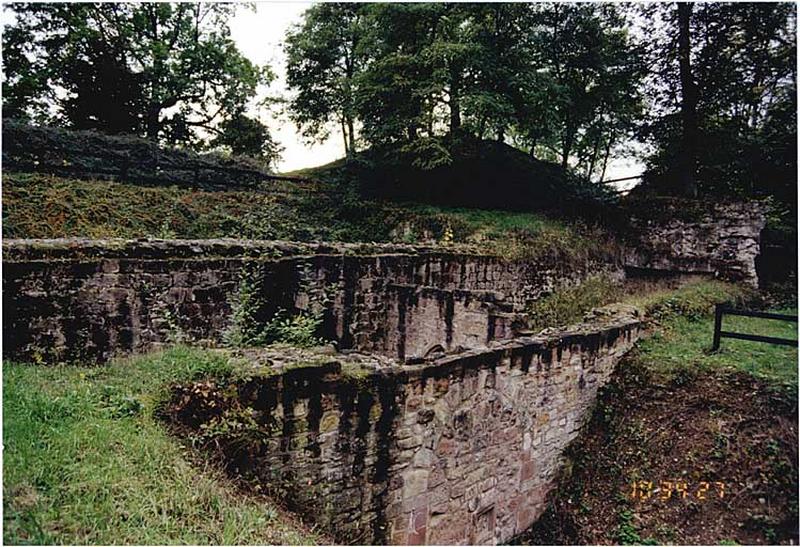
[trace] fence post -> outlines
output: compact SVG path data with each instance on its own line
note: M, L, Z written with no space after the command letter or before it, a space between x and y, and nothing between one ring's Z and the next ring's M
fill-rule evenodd
M716 351L719 350L720 344L720 336L724 306L723 304L715 304L715 314L714 331L713 338L712 351Z

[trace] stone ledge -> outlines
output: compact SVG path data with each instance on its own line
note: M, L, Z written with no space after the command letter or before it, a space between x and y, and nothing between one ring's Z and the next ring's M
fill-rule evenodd
M79 260L114 258L125 259L200 259L238 257L276 259L284 257L294 257L319 255L356 256L407 255L477 256L494 259L500 258L478 250L473 246L453 244L445 246L369 243L326 243L320 242L308 243L274 240L206 239L199 240L183 239L107 239L62 238L58 239L3 239L3 262L13 262L47 260Z
M292 361L297 363L312 376L338 372L330 367L336 362L339 373L347 367L359 367L364 377L374 378L392 376L400 381L416 378L439 377L450 373L457 369L484 368L522 354L537 354L568 349L576 345L595 351L603 344L610 345L620 336L644 324L642 313L633 306L616 303L592 310L582 322L564 327L547 329L537 336L522 336L493 343L493 347L469 349L433 358L415 360L414 364L403 364L399 360L360 352L335 353L330 347L301 349L280 346L242 350L234 353L235 358L252 371L275 375L298 368Z

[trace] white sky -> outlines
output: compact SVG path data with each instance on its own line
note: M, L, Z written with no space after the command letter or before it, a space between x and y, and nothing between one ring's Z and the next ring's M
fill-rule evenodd
M230 23L232 36L241 52L258 65L268 64L276 74L276 78L268 89L262 89L259 98L270 96L286 96L285 67L285 57L282 46L282 42L289 27L294 23L301 21L301 14L313 4L309 2L286 2L258 2L255 7L255 13L245 8L239 9ZM260 116L263 122L269 125L273 138L284 147L281 163L277 166L279 171L287 171L324 164L344 156L342 140L337 131L333 132L330 138L322 144L306 145L294 125L285 115L271 116L265 112L261 112Z
M281 45L288 28L293 24L301 21L302 14L313 2L288 1L274 2L256 2L255 12L245 8L240 9L230 23L232 36L240 50L252 61L260 65L269 64L277 77L268 89L261 89L260 96L286 96L288 92L285 83L285 56ZM259 116L270 128L273 136L284 148L281 161L278 166L279 171L287 171L324 164L344 156L342 140L338 130L333 130L325 143L306 145L292 122L283 114L272 116L262 111ZM642 174L643 166L636 158L612 160L609 164L606 180ZM635 182L620 183L620 189L632 186Z

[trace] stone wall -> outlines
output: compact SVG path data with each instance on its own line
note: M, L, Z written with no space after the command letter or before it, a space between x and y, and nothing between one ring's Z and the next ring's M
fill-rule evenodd
M392 365L367 356L339 356L265 349L239 354L241 380L208 381L176 387L167 414L183 435L213 430L212 426L243 415L253 417L258 441L244 448L240 438L215 438L208 446L221 446L231 469L254 479L262 488L283 497L291 507L334 532L338 541L365 543L422 544L492 544L506 542L527 529L543 511L546 497L562 461L562 453L589 417L598 389L606 383L618 359L634 344L643 329L637 312L630 307L613 306L595 311L580 325L536 337L522 337L412 365Z
M212 345L218 343L227 325L243 279L252 285L262 301L256 315L265 322L280 308L291 311L318 310L324 311L324 336L337 341L340 349L353 348L406 358L422 356L432 349L484 345L493 338L509 336L515 310L559 287L580 282L586 276L599 270L620 271L617 263L554 264L541 261L508 261L462 249L393 245L335 245L219 240L188 241L4 240L3 245L3 337L5 358L52 361L79 360L106 360L117 353L148 350L176 337Z
M760 252L760 237L766 223L766 207L758 202L706 204L674 199L651 199L642 204L637 204L639 211L632 211L631 226L633 239L626 247L626 255L624 260L626 267L655 271L689 274L706 274L735 281L742 281L754 286L758 284L756 260Z

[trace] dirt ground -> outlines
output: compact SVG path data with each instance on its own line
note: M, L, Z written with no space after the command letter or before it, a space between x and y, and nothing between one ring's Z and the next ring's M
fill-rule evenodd
M569 460L547 510L537 524L518 542L530 544L798 544L798 465L797 396L783 393L744 373L715 371L698 374L682 373L674 377L668 385L657 384L644 367L637 363L635 353L622 362L614 378L598 399L598 404L588 430L568 452Z

